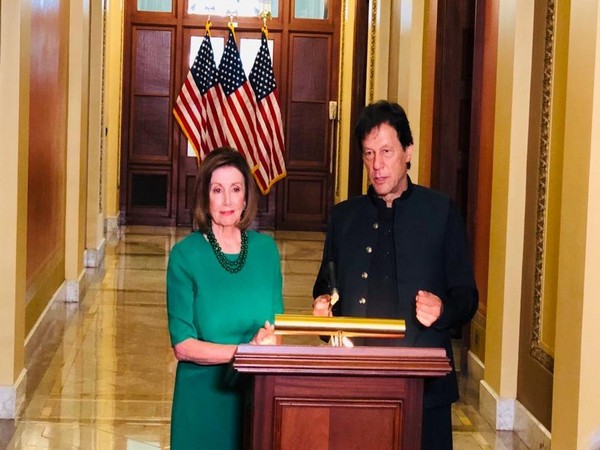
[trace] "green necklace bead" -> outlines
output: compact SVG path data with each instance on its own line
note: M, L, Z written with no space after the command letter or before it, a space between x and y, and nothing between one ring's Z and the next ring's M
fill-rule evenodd
M238 273L243 267L247 258L248 248L248 239L246 231L241 231L241 249L238 257L234 260L228 259L223 252L211 228L208 229L207 236L208 240L219 263L225 270L231 273Z

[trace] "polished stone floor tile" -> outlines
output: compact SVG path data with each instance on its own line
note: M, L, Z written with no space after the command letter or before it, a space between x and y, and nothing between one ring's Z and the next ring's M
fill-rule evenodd
M128 226L111 235L105 247L106 256L102 267L87 272L88 289L84 299L78 304L55 301L26 345L26 364L28 371L25 409L16 421L0 421L0 448L19 449L113 449L136 450L169 448L169 429L172 392L176 363L169 344L165 300L165 274L169 252L175 243L189 233L189 229ZM281 253L284 282L284 300L286 313L310 314L313 281L320 263L324 233L288 232L270 232L275 237ZM455 450L483 449L526 449L513 432L494 432L477 412L477 386L461 376L462 401L453 406L453 423ZM325 345L317 336L284 336L284 343L290 345Z

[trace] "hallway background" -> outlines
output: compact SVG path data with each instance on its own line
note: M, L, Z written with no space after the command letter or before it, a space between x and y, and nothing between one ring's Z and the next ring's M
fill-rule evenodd
M471 328L468 349L464 354L469 372L476 381L481 414L494 430L514 430L530 448L538 448L550 439L556 449L587 449L593 432L600 426L600 385L595 381L600 367L595 343L600 339L600 304L595 293L600 292L600 160L598 124L600 91L599 2L478 0L475 17L470 135L470 148L478 151L478 160L470 162L471 214L468 218L481 305ZM81 305L92 287L85 270L106 264L110 233L117 232L126 212L121 209L123 113L125 38L125 8L136 4L90 0L71 2L64 0L17 0L0 2L0 249L0 314L5 324L0 333L0 417L11 419L25 412L30 375L26 362L27 349L39 324L49 316L56 299ZM384 97L405 105L415 133L415 150L411 175L418 184L431 185L436 152L443 143L434 140L438 59L439 17L446 2L439 0L372 0L364 3L340 0L339 104L334 147L337 158L331 203L347 198L357 161L350 144L353 106ZM364 77L364 101L354 91L361 72ZM364 61L355 57L363 43Z

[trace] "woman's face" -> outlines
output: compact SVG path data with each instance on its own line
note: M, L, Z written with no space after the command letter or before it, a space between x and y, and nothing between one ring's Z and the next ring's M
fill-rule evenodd
M245 206L245 198L246 192L243 174L236 168L232 166L225 166L217 169L213 172L209 186L209 210L213 225L224 226L236 226L240 219Z

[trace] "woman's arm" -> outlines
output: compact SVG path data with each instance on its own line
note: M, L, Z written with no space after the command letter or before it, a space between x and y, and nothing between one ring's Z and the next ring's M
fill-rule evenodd
M198 340L193 338L189 338L173 346L174 355L178 361L186 361L201 365L223 364L230 361L237 347L236 345L219 344Z
M174 355L178 361L185 361L192 362L199 365L206 365L223 364L229 362L232 358L237 348L237 345L219 344L203 341L192 338L188 338L173 347ZM281 336L274 335L274 327L267 320L262 328L259 329L249 344L254 345L276 345L281 344Z

